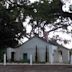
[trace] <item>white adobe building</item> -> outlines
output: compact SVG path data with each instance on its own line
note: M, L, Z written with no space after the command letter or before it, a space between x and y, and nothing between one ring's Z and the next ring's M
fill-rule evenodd
M38 62L42 62L55 63L69 63L70 59L69 56L70 58L69 53L69 49L66 48L57 44L57 45L53 43L45 41L45 40L36 36L32 38L26 42L22 45L16 48L8 48L7 51L7 60L9 61L13 60L11 61L20 61L25 60L29 61L30 59L30 55L32 55L32 61L35 62L36 60L36 55L37 53L37 58Z

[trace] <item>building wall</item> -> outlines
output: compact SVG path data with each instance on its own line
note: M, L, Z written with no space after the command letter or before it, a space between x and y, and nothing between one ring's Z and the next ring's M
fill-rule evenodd
M61 50L62 51L62 55L63 63L69 63L69 50L61 47L58 47L58 51Z
M36 47L37 45L37 49L38 51L37 52L38 56L38 60L41 62L45 62L45 57L46 47L46 45L48 49L47 49L49 52L49 61L50 63L53 58L52 55L52 46L49 44L38 38L34 38L30 40L26 43L15 50L16 51L15 56L15 60L18 60L19 61L23 59L23 53L27 53L28 55L28 59L30 59L30 55L34 56L33 57L33 61L35 61L35 57Z
M7 48L7 60L10 61L11 59L11 52L15 52L15 49L11 48Z
M50 53L51 51L51 56L50 57L51 63L54 63L57 59L57 53L55 51L57 50L57 46L51 44L50 46L49 44L49 48L53 48L49 50L51 50ZM55 55L55 53L56 53L56 54Z
M51 44L52 48L52 54L53 60L52 58L54 64L55 63L59 63L60 61L59 55L59 51L62 51L62 62L65 63L69 63L70 59L69 54L69 50L65 48L58 46L60 47L56 46L52 45L54 46L52 46Z
M13 52L15 52L15 56L14 54L15 58L14 57L15 61L19 61L23 60L23 53L27 53L28 57L27 55L28 61L30 59L30 55L32 55L32 58L35 63L35 61L36 47L37 45L37 47L38 61L41 62L45 62L46 46L47 48L47 52L49 52L49 57L48 55L49 59L50 64L51 63L55 63L59 62L58 50L61 50L63 54L62 57L63 57L63 61L64 63L68 63L69 61L69 50L64 48L53 45L42 40L39 38L35 37L33 38L27 42L23 44L23 45L19 47L14 49L10 48L7 49L7 60L10 60L11 58L11 52L15 51Z

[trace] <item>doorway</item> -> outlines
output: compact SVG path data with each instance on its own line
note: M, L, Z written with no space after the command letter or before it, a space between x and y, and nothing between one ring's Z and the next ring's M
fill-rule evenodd
M14 61L14 58L15 52L11 52L11 61Z
M23 59L26 63L27 61L27 53L23 53Z
M58 51L59 58L59 62L62 63L63 61L62 55L62 51L60 51L62 50Z

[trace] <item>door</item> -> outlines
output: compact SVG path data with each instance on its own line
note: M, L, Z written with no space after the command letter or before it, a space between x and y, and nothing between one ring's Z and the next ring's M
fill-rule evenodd
M15 52L11 52L11 61L14 61L14 56Z
M23 53L23 59L26 63L27 61L27 53Z
M59 56L59 62L62 63L63 62L62 57L62 51L60 51L58 52Z

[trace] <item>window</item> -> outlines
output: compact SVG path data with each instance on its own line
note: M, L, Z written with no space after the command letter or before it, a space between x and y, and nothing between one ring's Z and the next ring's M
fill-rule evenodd
M14 61L14 58L15 52L11 52L11 61Z
M55 48L54 51L55 52L56 52Z
M59 51L59 52L62 56L62 51L60 50Z
M23 53L23 58L26 62L27 60L27 53Z

